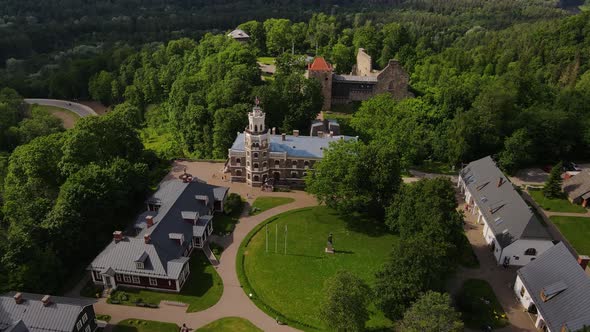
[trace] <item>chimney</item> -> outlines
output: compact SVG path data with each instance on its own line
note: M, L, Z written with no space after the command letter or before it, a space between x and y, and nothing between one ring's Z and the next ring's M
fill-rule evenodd
M23 303L23 299L22 294L23 293L17 292L13 297L15 301L16 304L21 304Z
M581 267L585 270L588 265L590 261L590 257L586 255L579 255L578 258L578 262Z
M318 137L323 138L324 136L324 132L322 131L318 131L317 134Z
M149 234L145 234L144 236L144 240L145 244L149 244L151 240L150 236Z
M45 295L41 300L41 301L45 307L49 306L51 304L51 300L50 295Z
M117 242L121 241L123 238L123 236L122 231L116 231L114 232L113 233L113 240L114 238L115 242Z
M276 135L276 127L273 127L271 131L272 135Z
M500 177L497 184L497 187L500 187L504 182L504 178Z
M298 137L299 135L299 130L293 130L293 136Z
M145 217L146 223L148 228L152 227L154 225L154 221L153 216L149 215Z
M286 141L286 134L284 133L281 134L282 138L282 141Z

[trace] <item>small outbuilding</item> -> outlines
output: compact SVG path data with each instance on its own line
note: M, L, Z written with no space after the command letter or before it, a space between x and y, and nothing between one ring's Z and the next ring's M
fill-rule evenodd
M590 200L590 171L582 171L577 174L564 180L563 185L563 190L566 195L571 202L577 204L581 204L585 208Z
M227 36L232 38L237 41L241 43L245 43L249 42L250 38L250 36L244 31L240 29L235 29L227 35Z

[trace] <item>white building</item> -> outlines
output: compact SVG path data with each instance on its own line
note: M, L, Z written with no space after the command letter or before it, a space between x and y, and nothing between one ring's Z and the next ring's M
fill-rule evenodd
M489 156L470 163L460 171L458 182L458 186L464 195L467 206L467 213L477 216L477 222L484 225L483 232L484 237L499 264L522 266L527 264L545 251L553 246L552 239L547 231L507 178L500 170Z
M514 290L519 300L526 310L532 314L535 321L535 325L539 330L551 332L572 332L581 330L585 326L590 327L590 279L586 274L583 267L588 263L588 256L583 256L577 261L564 244L559 243L545 252L535 261L518 270Z

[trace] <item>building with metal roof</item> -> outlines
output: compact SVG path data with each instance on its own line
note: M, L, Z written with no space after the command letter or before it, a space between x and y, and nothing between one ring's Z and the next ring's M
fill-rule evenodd
M541 330L552 332L572 332L581 330L585 326L590 328L590 279L584 270L588 262L588 256L582 256L577 260L568 249L564 243L560 243L546 251L535 260L518 270L514 290L519 300L526 310L533 315L536 327Z
M94 332L97 328L95 313L93 307L94 301L87 299L80 299L16 292L11 292L0 296L0 331L9 332L46 332L50 331L57 332Z
M184 180L171 180L162 182L158 189L146 202L147 210L138 216L131 233L125 235L120 231L113 232L113 239L88 267L94 283L115 289L120 286L162 289L173 291L180 291L190 272L189 257L194 248L203 248L213 229L213 211L223 211L223 204L228 188L215 186L188 177Z
M553 246L552 238L545 227L536 216L508 179L496 165L492 158L488 156L470 163L461 170L458 179L458 185L465 198L467 212L477 216L477 222L484 225L483 236L493 252L499 264L512 265L525 265L544 251Z
M566 195L570 201L576 204L582 204L585 208L590 200L590 171L584 170L575 175L564 180L563 185L563 190Z
M265 114L257 104L249 114L249 124L243 133L238 133L234 142L228 152L228 159L225 166L225 172L229 174L232 182L245 182L252 187L262 187L283 184L294 186L303 186L304 178L315 162L322 159L324 152L331 143L341 140L357 139L349 136L336 136L331 133L327 133L320 136L300 136L298 130L293 130L293 135L277 134L275 128L269 130L265 123Z
M250 40L250 36L244 31L240 29L236 29L232 31L227 35L227 36L234 39L235 40L242 43L246 43Z

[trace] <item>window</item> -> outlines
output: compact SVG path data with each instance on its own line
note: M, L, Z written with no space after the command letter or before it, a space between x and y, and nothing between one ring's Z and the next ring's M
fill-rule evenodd
M153 278L149 278L149 284L152 286L157 286L157 279Z
M241 164L241 158L237 158L236 161L237 164Z
M267 162L263 162L262 167L265 168L267 167Z
M308 173L307 172L303 172L303 175L304 177L307 176Z
M258 158L258 153L254 153L253 156L254 158Z
M307 161L304 161L304 165L305 167L309 167L309 161L305 160Z
M83 313L85 314L82 316L82 323L85 324L87 322L88 318L87 313Z
M130 283L131 281L131 277L128 275L123 275L123 278L124 282Z
M144 265L143 262L136 262L136 268L139 269L144 269Z
M253 178L254 181L258 182L259 180L259 176L257 175L256 174Z
M248 172L247 177L247 179L250 179L250 174Z
M265 152L263 152L263 157L266 157L267 155L267 153ZM264 144L263 145L264 147Z
M297 178L298 176L297 172L291 172L291 177L293 178Z
M140 279L139 277L134 275L135 276L132 276L133 283L138 284L140 284Z
M247 166L250 167L250 161L247 161Z
M121 276L120 274L116 274L115 279L117 280L115 281L121 282L122 281Z
M259 164L258 163L254 163L254 167L255 169L259 168Z
M81 321L78 321L76 325L77 329L78 330L80 330L81 329L83 325Z
M294 168L295 167L298 165L298 164L296 160L293 160L292 164Z
M525 255L530 256L536 256L536 249L534 248L530 248L525 251Z
M236 170L236 176L242 176L242 174L241 170Z
M91 332L91 328L89 324L88 327L87 325L84 331L87 332Z
M525 293L525 289L524 286L522 286L520 292L520 296L523 297Z

